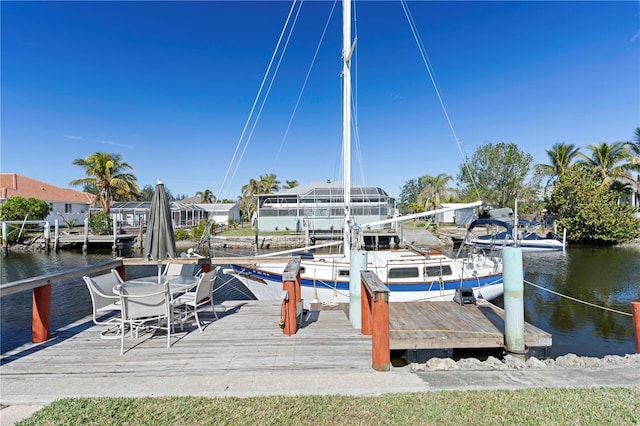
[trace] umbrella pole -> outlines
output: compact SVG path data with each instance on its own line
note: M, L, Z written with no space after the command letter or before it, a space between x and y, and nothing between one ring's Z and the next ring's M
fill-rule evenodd
M161 275L162 265L162 261L158 261L158 284L162 283L161 282Z

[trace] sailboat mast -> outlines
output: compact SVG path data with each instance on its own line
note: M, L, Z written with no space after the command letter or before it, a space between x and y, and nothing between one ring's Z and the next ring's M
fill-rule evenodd
M343 251L346 258L350 257L350 231L351 217L350 213L351 189L351 82L350 68L351 46L351 0L343 0L342 4L343 12L343 46L342 50L343 64L343 153L344 211L343 236Z

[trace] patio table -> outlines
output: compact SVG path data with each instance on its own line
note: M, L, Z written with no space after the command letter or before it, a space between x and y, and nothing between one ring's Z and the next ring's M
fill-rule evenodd
M196 276L172 275L166 275L161 277L161 282L169 282L169 289L172 296L189 290L197 284L198 277ZM113 287L113 291L115 294L119 294L119 288L122 286L126 287L139 286L158 284L158 278L157 274L152 276L148 276L127 280Z

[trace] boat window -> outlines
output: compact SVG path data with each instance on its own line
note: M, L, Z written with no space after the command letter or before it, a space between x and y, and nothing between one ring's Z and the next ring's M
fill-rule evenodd
M418 268L412 267L406 267L404 268L394 268L389 270L388 278L392 278L414 278L419 276Z
M299 268L300 274L304 274L305 272L305 267L300 266L302 267Z
M338 273L339 276L349 276L349 272L351 271L348 270L339 270Z
M424 269L425 276L430 277L435 277L447 275L451 275L452 274L452 270L450 265L440 265L438 266L426 266Z

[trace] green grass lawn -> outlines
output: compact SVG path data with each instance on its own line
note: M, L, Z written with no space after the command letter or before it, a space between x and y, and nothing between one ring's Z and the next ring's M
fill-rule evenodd
M621 388L531 389L512 391L445 391L418 393L388 394L372 397L358 397L339 395L325 396L222 398L179 397L169 398L87 398L58 400L18 424L23 425L166 425L421 425L640 425L640 388Z

